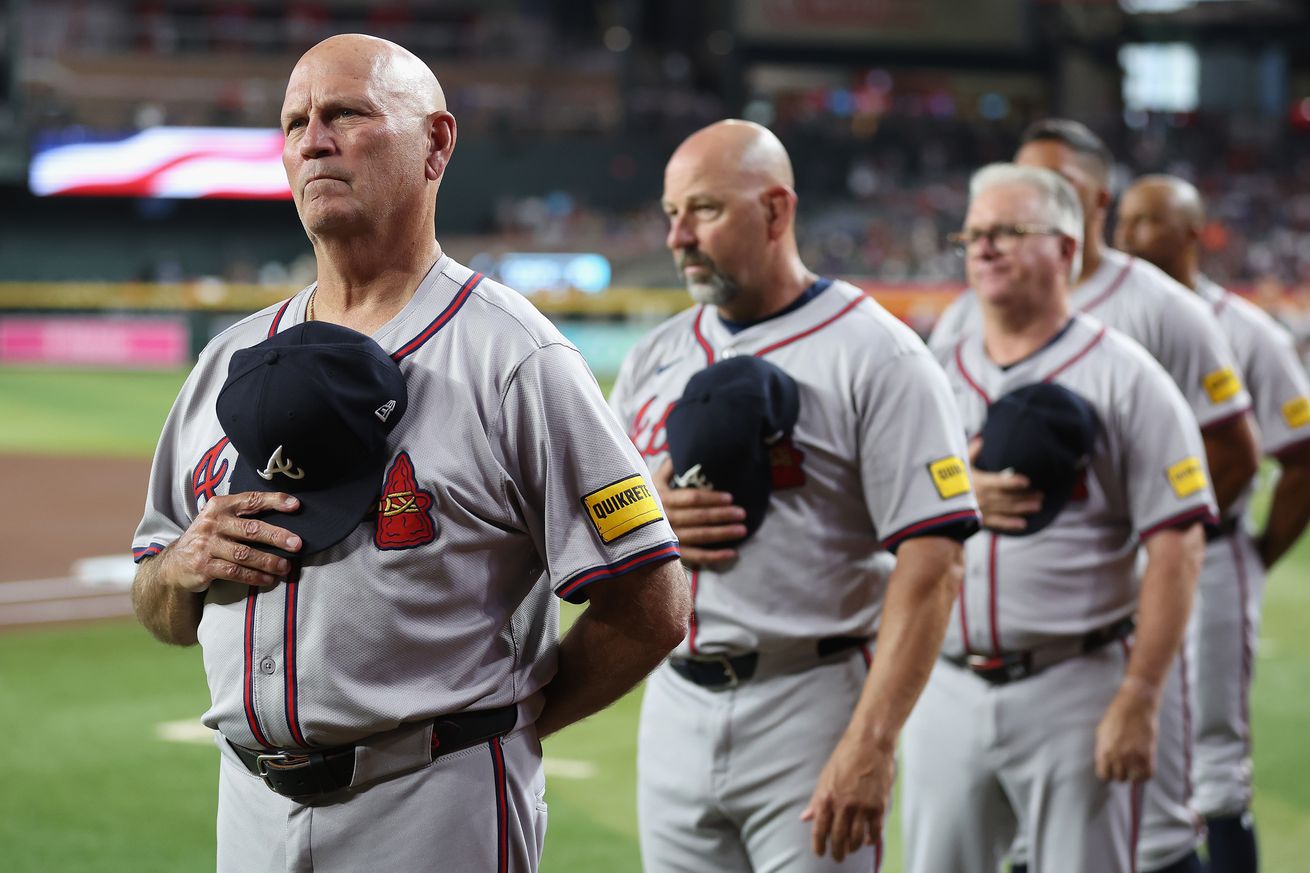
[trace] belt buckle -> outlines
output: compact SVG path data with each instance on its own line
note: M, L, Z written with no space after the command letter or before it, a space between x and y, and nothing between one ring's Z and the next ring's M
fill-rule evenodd
M999 669L1005 666L1005 660L1003 657L986 655L974 653L966 656L966 665L972 670L976 672L987 672Z
M275 769L283 771L301 769L308 766L311 762L309 757L304 755L291 754L284 751L257 755L256 762L257 773L267 786L276 793L280 793L273 784L270 777L269 766L273 765Z
M738 675L731 661L731 658L725 654L719 653L711 656L713 660L721 664L728 681L717 687L731 689L737 687L740 683Z

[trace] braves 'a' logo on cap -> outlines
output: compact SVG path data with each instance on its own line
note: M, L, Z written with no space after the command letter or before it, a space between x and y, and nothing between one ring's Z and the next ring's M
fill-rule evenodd
M261 478L270 481L278 474L282 474L294 480L302 479L305 475L303 469L296 467L290 459L283 459L283 446L279 445L274 451L267 462L265 469L256 471Z
M224 481L230 462L225 459L218 463L220 456L229 443L229 437L223 436L219 441L205 451L193 469L191 480L193 495L197 504L197 509L203 508L202 497L205 502L216 497L216 489Z
M395 550L413 548L430 543L436 538L436 526L430 512L434 499L431 493L418 487L413 464L407 452L400 452L387 471L382 495L379 501L375 545L382 550Z

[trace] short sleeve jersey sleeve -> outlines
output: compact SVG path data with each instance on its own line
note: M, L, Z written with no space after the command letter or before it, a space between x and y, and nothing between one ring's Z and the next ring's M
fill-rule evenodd
M579 352L566 344L558 343L537 348L520 363L509 383L493 430L508 476L507 489L538 545L552 586L558 595L573 602L585 600L588 585L678 556L677 544L645 465L605 400Z

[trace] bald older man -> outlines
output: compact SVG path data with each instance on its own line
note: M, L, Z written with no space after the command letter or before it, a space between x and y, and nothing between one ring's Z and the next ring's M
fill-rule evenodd
M138 617L161 641L202 647L213 703L204 717L220 748L218 866L219 871L535 871L547 822L539 738L606 706L647 673L684 635L689 602L675 541L646 471L577 350L519 294L451 260L434 239L435 200L455 146L456 126L433 72L409 52L384 40L353 34L329 39L305 53L291 75L282 112L285 169L318 265L318 282L226 331L206 348L163 429L135 547L139 565L133 591ZM589 604L563 641L557 639L559 597Z
M1249 696L1267 570L1298 540L1310 519L1310 384L1287 331L1262 310L1219 286L1200 272L1200 236L1205 220L1203 199L1193 185L1174 176L1154 175L1137 179L1120 200L1116 233L1117 247L1155 264L1210 305L1225 334L1252 399L1263 454L1281 467L1264 532L1256 538L1242 522L1254 487L1249 487L1230 505L1223 524L1210 532L1189 639L1191 673L1195 699L1194 805L1206 817L1211 873L1253 873L1257 868L1257 843L1251 810L1252 778Z
M647 873L670 871L870 871L878 866L898 734L934 663L962 571L962 543L979 525L965 458L964 432L943 374L917 336L854 286L813 274L798 255L795 232L796 196L788 154L771 131L746 121L721 121L690 136L672 155L665 172L663 206L669 221L667 244L696 306L670 319L636 346L624 363L610 400L652 471L682 548L695 608L688 636L648 684L641 717L638 762L640 836Z

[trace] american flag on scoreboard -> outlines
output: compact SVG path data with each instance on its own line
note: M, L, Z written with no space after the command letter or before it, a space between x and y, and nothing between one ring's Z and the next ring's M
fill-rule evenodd
M104 196L170 198L290 199L291 194L281 161L283 134L277 129L158 127L106 141L84 142L37 142L30 167L29 182L32 192L42 196Z

